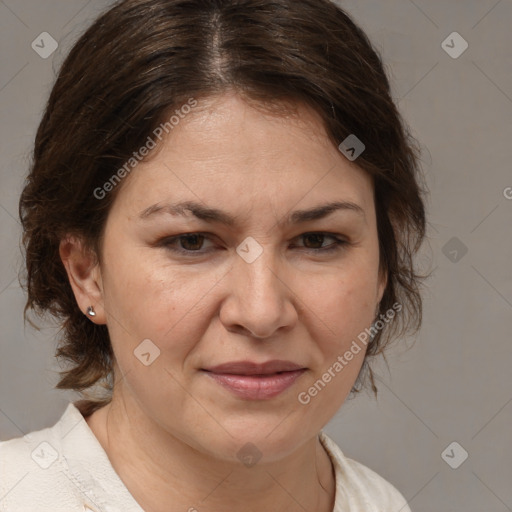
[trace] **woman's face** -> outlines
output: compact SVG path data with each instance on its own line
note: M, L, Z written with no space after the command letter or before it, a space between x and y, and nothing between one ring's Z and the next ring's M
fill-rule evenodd
M234 95L228 94L200 103L176 124L153 159L137 165L124 182L107 220L101 265L99 316L105 315L119 371L114 393L168 433L200 451L225 460L235 460L246 443L255 445L266 461L282 458L310 439L332 418L352 388L364 358L365 346L338 372L332 366L347 352L358 335L371 324L386 283L378 277L378 241L371 179L330 144L318 117L310 111L299 107L300 118L274 117L254 109ZM212 366L235 362L263 363L274 360L288 361L306 370L277 377L213 377ZM293 212L318 208L333 202L354 202L362 210L343 208L317 219L301 219ZM331 379L315 395L307 392L331 367ZM196 203L206 215L195 216L189 210L172 207L181 202ZM205 209L214 209L223 215L209 215ZM336 237L349 243L335 246ZM182 237L187 233L200 233L196 236ZM249 373L242 367L234 373ZM290 379L286 388L280 380Z

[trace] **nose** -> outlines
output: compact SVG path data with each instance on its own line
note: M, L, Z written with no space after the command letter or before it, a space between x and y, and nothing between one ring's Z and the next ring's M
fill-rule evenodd
M267 246L256 260L249 262L237 254L234 265L226 277L228 294L222 305L220 312L220 320L229 331L242 333L252 337L262 339L271 337L279 331L287 331L292 329L298 318L297 310L295 304L296 299L289 274L274 256L272 250Z

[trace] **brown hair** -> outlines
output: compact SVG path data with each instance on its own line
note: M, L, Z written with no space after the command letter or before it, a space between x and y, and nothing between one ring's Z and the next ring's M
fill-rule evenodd
M363 374L369 373L373 391L377 392L367 358L380 353L393 338L418 331L422 321L422 302L419 290L421 276L416 273L412 261L425 235L425 210L419 181L419 150L391 98L389 83L379 55L364 33L343 10L329 0L125 0L118 2L98 18L73 47L61 67L36 136L31 169L20 199L20 216L24 232L23 242L26 253L26 286L28 297L25 309L53 315L62 325L62 336L56 355L72 365L62 373L57 388L83 391L103 381L111 392L113 355L106 325L94 325L79 309L59 255L59 242L67 233L81 236L100 258L102 229L121 184L99 201L93 192L104 185L174 110L192 97L198 99L232 90L262 105L303 102L320 114L330 139L336 145L353 133L367 146L356 163L373 177L380 252L380 268L388 270L388 282L379 309L383 314L398 302L403 308L369 343L363 367L353 391L358 392L363 386ZM88 413L110 400L91 396Z

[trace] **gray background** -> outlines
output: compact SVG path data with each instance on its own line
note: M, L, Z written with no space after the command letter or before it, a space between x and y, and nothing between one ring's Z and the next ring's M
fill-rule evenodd
M393 483L409 501L413 512L512 511L512 371L511 309L512 305L511 241L512 209L512 178L509 155L512 137L512 0L354 0L340 2L369 35L382 54L391 77L395 99L423 148L423 164L430 190L428 240L420 257L436 269L425 292L424 326L417 338L398 342L389 354L390 371L379 365L379 400L363 395L345 403L326 429L348 456L362 462ZM76 394L51 389L57 380L58 364L54 361L55 329L50 326L36 332L22 321L24 298L16 277L20 261L17 203L29 161L29 152L55 73L71 44L109 2L105 0L0 0L0 109L1 113L0 212L1 245L0 286L0 440L4 440L53 425ZM59 42L59 49L48 59L42 59L30 45L45 30ZM456 60L448 55L440 44L455 30L470 44L467 50ZM455 440L470 454L458 469L452 469L440 455ZM458 447L448 454L456 462L462 452ZM463 245L468 251L461 257Z

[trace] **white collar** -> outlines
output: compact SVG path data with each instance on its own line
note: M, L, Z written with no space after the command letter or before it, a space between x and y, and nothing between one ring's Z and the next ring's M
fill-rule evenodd
M73 403L69 403L61 419L55 426L57 438L61 440L61 452L67 463L72 481L79 489L84 499L84 510L90 510L96 512L143 512L143 510L130 493L112 466L108 456L77 407Z

